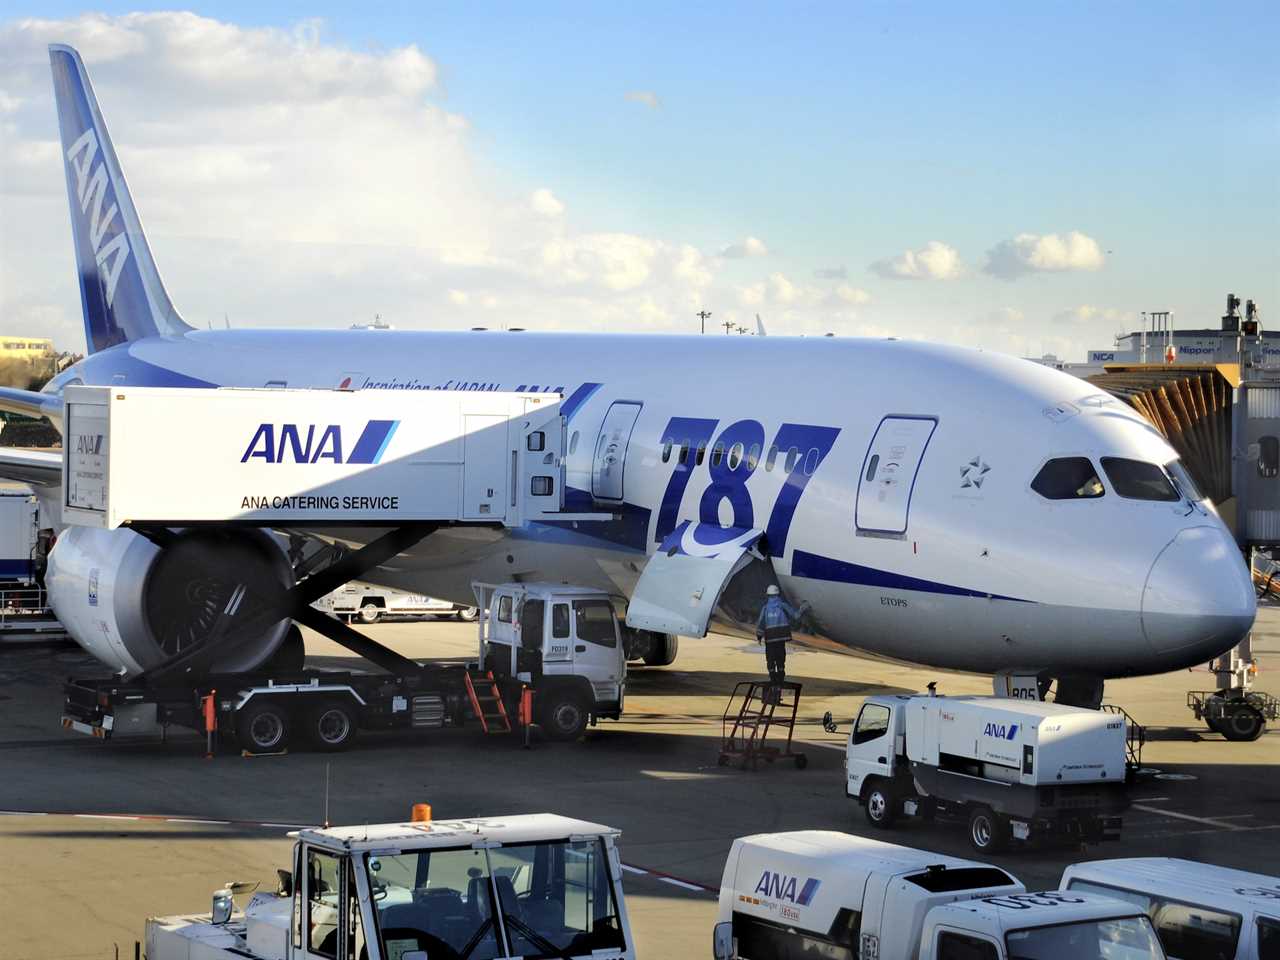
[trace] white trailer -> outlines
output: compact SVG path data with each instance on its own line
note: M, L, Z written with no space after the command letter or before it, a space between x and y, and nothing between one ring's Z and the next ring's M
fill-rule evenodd
M887 829L902 815L962 817L968 821L971 846L983 854L1002 848L1009 839L1026 840L1049 835L1087 842L1118 838L1125 807L1126 733L1123 716L1051 703L991 697L900 696L868 697L851 727L846 750L846 794L863 805L870 824Z
M1177 858L1126 858L1085 862L1069 866L1063 874L1060 889L1074 894L1095 893L1114 897L1135 905L1149 916L1168 956L1177 960L1277 960L1280 956L1280 878Z
M1029 894L1018 880L997 867L826 830L748 836L735 840L725 866L713 943L716 960L785 960L815 956L831 960L1023 960L1161 960L1163 956L1147 916L1132 905L1104 896L1056 891Z
M479 610L473 605L461 604L424 595L359 581L353 581L322 597L312 605L317 609L346 619L357 619L364 624L371 624L389 616L447 616L470 622L475 621Z
M255 893L242 913L235 910L236 886L216 890L209 914L154 917L145 922L145 955L148 960L429 960L537 957L635 959L636 951L623 895L621 865L616 846L618 831L603 825L547 814L476 819L308 829L289 834L296 838L291 869L281 870L277 893Z
M361 391L223 388L215 389L74 386L65 390L64 522L96 527L225 523L283 527L300 523L374 523L385 526L426 521L518 525L550 515L562 520L564 427L557 394L468 391Z
M37 555L39 550L39 504L29 490L0 490L0 586L7 588L33 585L36 580Z

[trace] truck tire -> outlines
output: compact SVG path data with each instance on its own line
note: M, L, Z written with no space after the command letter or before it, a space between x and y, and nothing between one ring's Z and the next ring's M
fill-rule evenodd
M347 748L356 737L358 730L358 714L350 700L339 698L326 698L311 707L306 713L307 731L311 743L319 750L327 752L334 752Z
M879 829L889 829L897 819L899 808L899 802L896 791L884 780L876 780L868 786L864 795L864 810L868 824Z
M289 713L284 704L274 697L256 697L238 714L236 726L238 741L243 749L251 753L274 753L287 749L291 726Z
M1234 702L1226 705L1223 717L1218 721L1215 728L1229 741L1238 742L1251 742L1257 740L1265 730L1266 721L1261 712L1246 702Z
M554 690L546 695L540 714L540 725L544 734L548 739L559 742L571 742L579 740L582 736L590 719L589 709L580 694L572 690Z
M479 612L477 607L473 606L461 608L455 611L457 619L464 622L473 622L478 618Z
M1007 843L1009 834L1007 821L987 807L978 805L972 809L969 819L969 838L972 849L983 854L990 854L1003 850Z
M678 650L678 636L673 634L657 634L652 636L649 648L643 658L644 665L654 667L667 666L673 663L676 658Z
M382 615L383 609L371 602L366 602L359 608L358 615L361 622L365 624L372 624L377 622Z

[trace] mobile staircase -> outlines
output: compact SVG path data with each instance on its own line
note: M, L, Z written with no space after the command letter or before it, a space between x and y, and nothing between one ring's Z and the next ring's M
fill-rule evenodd
M788 681L780 682L746 680L737 683L722 716L722 741L717 765L724 766L737 759L742 768L757 769L761 759L771 763L780 758L792 758L798 770L807 767L807 755L793 750L793 738L802 684ZM773 742L768 741L775 726L780 729Z

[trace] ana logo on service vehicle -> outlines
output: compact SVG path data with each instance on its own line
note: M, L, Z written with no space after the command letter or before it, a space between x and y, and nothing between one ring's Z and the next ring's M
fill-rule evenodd
M984 731L984 736L992 737L1004 740L1013 740L1020 725L1016 724L1007 725L988 722L985 726Z
M258 426L239 462L244 463L256 458L274 464L289 462L301 464L314 464L325 458L335 464L375 464L379 463L400 421L390 420L371 420L366 423L348 457L344 458L344 452L341 425L281 424L277 432L276 424L264 423Z
M798 878L777 872L765 870L756 886L754 893L777 900L785 900L800 906L806 906L810 904L820 885L820 881L815 878L808 878L800 886Z
M122 230L107 243L103 243L106 232L118 214L118 205L108 195L109 186L104 162L93 163L99 152L99 142L91 127L81 135L66 152L67 160L75 174L77 199L82 213L88 217L88 238L99 270L105 278L105 297L108 308L112 305L117 283L131 252L126 233ZM106 207L109 198L113 201Z
M104 435L100 434L93 435L81 434L76 436L76 453L80 454L97 455L101 453L104 439Z

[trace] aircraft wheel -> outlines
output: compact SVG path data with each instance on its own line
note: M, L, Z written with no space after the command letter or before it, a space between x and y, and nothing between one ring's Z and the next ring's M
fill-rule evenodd
M1265 730L1266 721L1262 713L1248 703L1239 702L1226 705L1224 716L1218 721L1217 728L1227 740L1237 742L1251 742L1257 740Z

